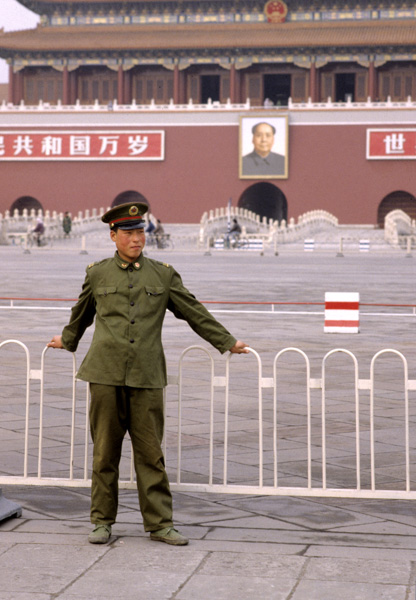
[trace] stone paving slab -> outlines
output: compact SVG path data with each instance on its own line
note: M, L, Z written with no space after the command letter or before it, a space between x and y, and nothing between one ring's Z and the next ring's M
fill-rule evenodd
M98 557L103 555L105 551L101 548L95 550L87 546L79 546L62 544L54 545L31 543L18 543L7 552L1 556L0 588L5 592L39 592L57 594L75 578L79 577L97 561Z
M39 593L34 593L4 592L4 593L0 591L0 600L51 600L51 595L47 594Z
M416 514L413 501L402 501L269 497L230 494L174 493L174 514L179 528L192 540L187 548L174 548L152 542L143 530L135 491L121 491L119 515L110 545L102 547L89 545L89 490L2 485L4 496L22 505L23 517L0 522L0 600L90 600L122 598L126 600L259 600L415 600ZM361 302L415 303L415 262L400 251L360 254L347 251L342 259L330 251L303 254L301 244L279 249L279 257L228 253L154 252L155 258L175 264L189 288L202 300L242 300L323 302L325 291L360 291ZM287 346L299 347L311 357L311 377L321 377L321 361L326 352L336 347L349 349L359 360L361 378L368 378L371 359L381 348L392 347L407 355L410 376L416 379L416 346L414 342L414 317L381 315L389 309L362 307L360 335L323 334L323 306L304 307L307 315L291 312L295 307L275 306L276 314L231 311L215 313L226 326L258 351L264 362L264 376L271 377L274 353ZM0 247L4 296L77 298L87 265L112 253L112 244L97 240L95 247L88 246L88 256L80 255L77 240L23 255L20 248ZM255 359L251 357L233 357L231 367L234 389L231 400L229 457L234 478L256 479L256 460L258 456L257 407L253 399ZM306 411L301 382L302 361L293 354L282 359L280 378L290 383L281 398L279 482L304 486L306 474L305 419ZM403 440L403 406L398 404L400 364L384 358L378 370L385 389L377 397L376 446L377 481L393 486L400 484ZM327 440L328 476L342 484L354 479L355 429L351 366L337 356L330 364L331 377L343 378L343 387L328 397ZM183 459L188 477L206 481L209 409L207 375L199 358L193 358L186 367L187 397L184 404ZM4 458L0 471L22 471L23 459L21 437L24 427L24 387L16 382L21 371L21 350L13 349L6 357L0 356L0 450ZM45 468L65 472L68 425L71 362L67 354L47 352L48 368L63 373L59 383L48 381L44 448ZM29 346L35 370L40 367L40 357L47 340L68 322L70 301L55 310L0 310L1 325L0 340L19 339ZM169 370L176 365L178 350L201 341L188 327L167 315L163 334ZM320 390L312 391L312 444L315 481L320 479L319 464L322 450ZM362 480L369 478L369 393L361 393ZM176 464L175 439L177 408L168 397L167 440L169 473ZM214 416L216 468L220 477L223 437L223 414L218 403ZM36 470L38 417L34 405L30 441L30 463ZM272 471L272 439L270 426L265 426L265 476ZM92 333L87 331L77 354L79 361L87 349ZM264 389L264 412L271 416L272 395ZM415 422L416 396L410 391L410 419ZM75 446L76 469L82 467L83 452ZM214 360L220 374L224 363L217 355ZM199 373L199 388L192 384L193 373ZM414 450L416 431L412 426L411 437ZM414 455L412 451L412 487L414 476ZM382 316L365 316L370 310ZM211 311L224 307L209 304ZM78 407L82 425L83 406Z
M303 580L290 596L290 600L391 600L407 600L414 591L410 592L406 586L401 586L374 584L342 582L312 581Z
M195 575L192 579L177 595L178 600L191 600L203 596L208 588L211 590L212 596L220 600L233 600L236 598L243 600L251 600L254 598L273 598L273 600L286 600L289 596L295 584L295 580L284 578L279 579L244 576L235 576L229 575L225 576L211 575Z

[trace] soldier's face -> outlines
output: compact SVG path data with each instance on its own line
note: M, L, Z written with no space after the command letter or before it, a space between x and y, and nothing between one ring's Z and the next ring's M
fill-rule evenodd
M261 156L263 157L267 156L270 152L274 143L274 135L273 130L271 126L265 123L264 123L257 126L254 134L252 139L255 151Z
M145 245L145 234L144 229L140 229L126 230L118 229L115 231L110 231L111 240L115 243L119 255L121 259L127 262L131 262L138 258L142 251Z

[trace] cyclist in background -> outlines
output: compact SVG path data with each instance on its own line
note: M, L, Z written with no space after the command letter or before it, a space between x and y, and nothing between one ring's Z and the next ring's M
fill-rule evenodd
M154 235L156 239L157 247L159 248L163 247L164 228L159 218L157 221L156 227L153 232L153 236Z
M241 227L236 218L234 218L230 230L226 236L226 242L228 247L235 247L242 231Z
M34 235L37 245L39 246L43 245L41 243L42 237L45 231L45 227L43 221L41 217L38 217L37 220L36 226L31 230Z

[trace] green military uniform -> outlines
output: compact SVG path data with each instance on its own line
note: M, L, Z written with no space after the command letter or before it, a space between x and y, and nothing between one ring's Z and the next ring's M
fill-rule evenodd
M177 318L186 320L195 332L223 353L237 343L235 339L184 286L178 273L170 266L140 255L134 263L127 263L116 254L112 257L88 266L84 284L77 303L72 310L70 322L63 330L62 343L65 349L74 352L86 328L95 321L95 331L90 348L76 376L91 383L91 430L94 446L91 517L93 523L114 524L117 511L117 494L118 468L123 437L128 429L132 440L140 503L146 531L155 531L172 524L172 512L171 497L161 447L163 432L163 387L167 384L165 359L161 339L162 326L166 310L171 310Z

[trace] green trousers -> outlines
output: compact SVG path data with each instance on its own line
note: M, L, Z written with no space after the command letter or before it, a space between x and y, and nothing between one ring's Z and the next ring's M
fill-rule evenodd
M161 446L164 425L162 389L139 389L122 386L111 386L99 384L90 384L91 395L90 416L91 435L94 444L91 498L91 522L112 525L116 519L118 504L118 490L119 468L123 440L128 430L131 438L140 507L143 518L145 531L155 531L172 525L172 499Z

